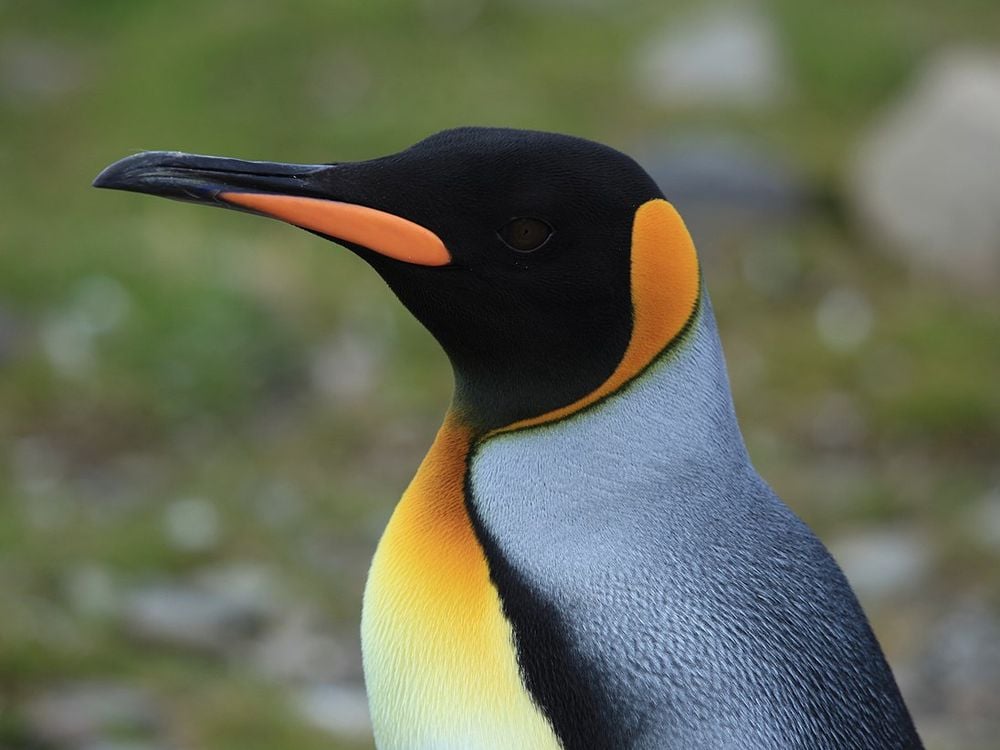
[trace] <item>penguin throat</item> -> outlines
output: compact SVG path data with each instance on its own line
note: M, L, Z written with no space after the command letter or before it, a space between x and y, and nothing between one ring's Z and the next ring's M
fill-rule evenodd
M478 540L466 507L465 486L472 433L459 419L449 413L431 449L397 507L378 546L366 587L362 623L364 667L377 743L382 748L458 747L482 750L505 747L528 747L554 750L559 744L522 682L511 627L503 613L499 595L491 579L485 552Z
M481 361L471 362L452 356L455 383L454 410L471 425L477 438L504 427L536 416L549 413L567 404L574 403L593 391L609 377L614 367L614 358L602 356L602 361L595 362L592 351L589 358L582 356L582 363L565 366L529 366L523 356L516 370L508 371ZM569 362L578 361L570 357Z

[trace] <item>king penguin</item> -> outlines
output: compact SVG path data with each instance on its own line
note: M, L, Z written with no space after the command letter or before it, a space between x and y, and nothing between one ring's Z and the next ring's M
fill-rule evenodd
M106 168L94 185L233 209L282 220L346 246L370 265L447 352L456 378L453 401L436 438L388 523L372 562L361 615L364 669L377 747L381 750L912 750L922 746L882 651L845 577L819 540L761 479L749 460L734 412L718 331L692 241L680 216L637 162L609 147L566 135L493 128L461 128L438 133L397 154L360 162L302 165L161 152L137 153Z

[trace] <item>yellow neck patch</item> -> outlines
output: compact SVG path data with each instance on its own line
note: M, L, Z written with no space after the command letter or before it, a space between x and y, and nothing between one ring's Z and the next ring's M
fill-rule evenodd
M464 485L472 433L449 414L425 460L396 509L378 546L366 587L362 627L365 674L376 739L380 750L427 748L461 748L469 750L492 748L559 748L558 741L521 682L511 627L503 615L499 596L490 579L488 565L465 507Z
M628 346L620 362L610 377L595 390L574 402L538 416L521 420L495 431L504 432L534 426L561 419L587 407L619 389L643 370L681 332L695 310L700 288L699 264L692 240L680 216L671 204L662 199L653 199L639 207L633 221L631 256L631 288L633 312L633 328Z

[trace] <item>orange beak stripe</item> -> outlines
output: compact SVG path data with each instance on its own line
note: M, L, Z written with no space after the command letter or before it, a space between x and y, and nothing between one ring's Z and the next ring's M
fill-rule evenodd
M439 237L426 228L399 216L360 205L314 198L276 194L224 192L218 196L227 202L308 230L316 231L333 238L368 248L382 255L412 264L428 266L443 266L451 263L451 255Z

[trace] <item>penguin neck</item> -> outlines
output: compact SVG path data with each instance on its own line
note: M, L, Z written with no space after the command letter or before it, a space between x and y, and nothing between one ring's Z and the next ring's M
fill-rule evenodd
M661 439L661 448L657 453L657 459L667 464L682 464L686 466L709 466L714 470L720 468L722 462L734 467L748 466L749 459L737 420L723 350L708 293L702 291L697 309L684 332L641 373L607 401L610 409L616 402L635 406L618 409L622 419L632 431L643 431Z
M533 391L533 379L524 377L503 390L486 388L485 379L477 381L469 373L456 370L456 389L454 411L470 427L473 443L488 440L493 436L549 424L556 429L572 429L574 421L586 418L591 410L610 408L626 402L629 408L619 409L616 421L624 429L651 431L663 440L657 454L658 460L692 462L701 455L706 460L717 460L721 454L740 464L749 462L736 418L722 347L708 293L702 290L690 319L673 339L634 374L626 378L606 377L583 396L544 413L498 426L490 417L518 412L516 407L502 403L505 398L517 399L517 393ZM496 383L495 374L489 382Z
M579 399L595 389L610 373L610 367L594 373L594 368L586 368L546 366L530 367L512 371L499 367L473 365L452 359L455 387L451 409L453 416L469 426L475 439L518 422L553 410Z
M625 350L629 339L628 311L626 307L604 315L576 310L565 311L563 319L546 313L544 326L527 319L502 321L518 330L514 333L502 331L503 325L484 330L478 340L445 347L452 365L455 387L452 407L456 415L471 427L476 437L538 415L545 414L586 397L608 379Z

